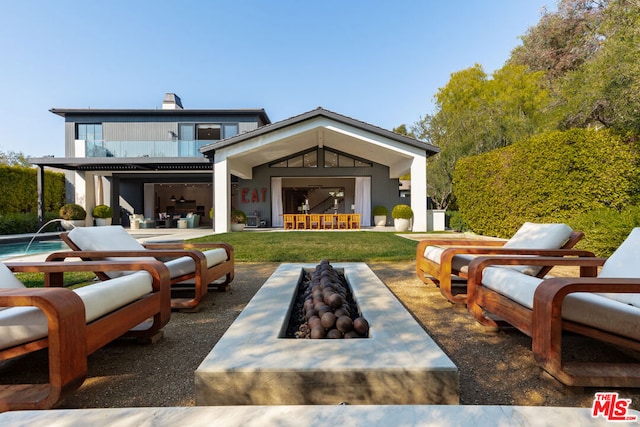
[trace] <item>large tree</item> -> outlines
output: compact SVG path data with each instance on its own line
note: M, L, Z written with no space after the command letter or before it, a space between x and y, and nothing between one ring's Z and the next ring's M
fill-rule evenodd
M509 63L489 77L479 64L453 74L445 87L439 89L435 97L436 107L436 114L426 116L411 130L415 135L441 148L441 153L428 160L428 191L438 209L445 209L452 201L452 178L456 162L460 158L489 151L528 137L546 128L545 121L548 99L547 91L543 87L542 81L544 74L540 72L531 72L524 66Z
M565 127L601 126L613 128L623 132L630 131L640 134L640 0L612 0L603 13L603 19L600 28L601 46L592 59L577 69L567 74L563 81L562 92L564 104L561 109Z

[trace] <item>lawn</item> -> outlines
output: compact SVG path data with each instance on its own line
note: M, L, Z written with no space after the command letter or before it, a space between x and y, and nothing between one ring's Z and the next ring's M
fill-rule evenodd
M367 262L390 261L405 261L415 259L416 241L407 239L388 232L368 232L364 231L344 232L309 232L299 231L277 232L252 232L216 234L197 239L193 241L214 241L230 243L234 248L236 262L318 262L323 259L327 259L333 262Z
M324 258L332 262L352 262L409 261L415 259L416 241L407 239L390 232L299 232L295 231L285 232L253 232L215 234L192 240L196 242L223 242L231 244L234 248L235 262L300 262L317 263ZM73 287L84 285L95 277L92 273L65 273L65 286ZM43 275L36 273L22 273L17 276L28 287L38 287L43 285Z

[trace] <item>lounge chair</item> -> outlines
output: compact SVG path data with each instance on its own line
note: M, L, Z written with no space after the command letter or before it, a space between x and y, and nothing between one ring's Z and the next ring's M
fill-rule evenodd
M121 226L111 226L109 227L78 227L67 233L62 233L61 237L73 251L69 252L59 252L49 255L47 261L59 261L71 257L79 257L85 260L121 260L125 257L133 257L141 261L161 259L169 269L173 289L192 292L193 296L179 298L174 296L171 302L172 308L186 311L197 310L197 306L211 287L226 291L234 277L234 250L229 244L221 243L149 243L142 245ZM96 274L101 278L115 277L124 273L104 272L97 270Z
M416 252L416 274L426 284L432 282L438 285L443 296L453 303L466 303L466 294L462 293L454 294L452 280L467 278L469 264L477 255L492 254L533 255L561 256L567 254L566 250L571 248L583 237L583 233L574 231L568 226L564 224L540 224L527 222L507 241L470 239L432 239L419 242ZM519 266L521 271L532 276L541 277L548 273L551 267L547 266ZM575 252L576 255L588 255L583 252ZM560 248L562 252L553 252Z
M635 228L615 252L607 259L592 257L566 258L549 257L485 256L476 258L469 266L468 297L468 310L481 324L497 327L505 323L515 327L532 338L532 349L539 365L553 376L566 385L596 387L640 387L640 363L619 364L588 362L562 362L562 332L567 331L635 350L640 351L640 242L640 228ZM565 265L580 266L580 278L553 278L543 279L525 275L509 267L524 265Z
M130 262L69 262L47 263L0 263L0 360L4 361L39 350L48 348L49 382L34 384L0 384L0 411L51 408L66 395L80 387L87 375L87 356L117 338L124 336L132 336L146 342L153 342L161 336L161 330L171 317L169 270L159 261L141 263ZM62 287L64 272L92 271L99 268L104 271L141 270L122 277L87 285L72 291ZM44 272L49 288L27 288L14 276L13 272Z

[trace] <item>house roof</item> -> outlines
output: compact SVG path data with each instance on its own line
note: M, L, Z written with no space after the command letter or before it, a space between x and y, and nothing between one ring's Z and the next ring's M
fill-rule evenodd
M271 122L264 108L258 109L113 109L89 108L85 109L51 108L49 111L54 114L64 117L68 115L73 115L96 116L100 115L135 116L165 116L216 115L220 116L239 115L257 115L263 123L268 124Z
M216 161L223 158L228 160L229 170L235 175L249 180L252 176L253 167L275 161L317 147L327 147L360 158L388 166L390 171L390 177L395 178L410 172L411 165L415 157L425 157L439 153L439 148L425 142L403 135L318 107L317 109L222 140L201 147L200 151Z
M408 136L403 135L332 111L319 107L315 109L289 118L278 122L272 123L244 133L209 144L200 148L200 151L204 153L212 151L245 141L249 139L258 137L265 134L319 117L325 117L381 136L419 148L424 149L429 156L437 153L441 150L435 146Z

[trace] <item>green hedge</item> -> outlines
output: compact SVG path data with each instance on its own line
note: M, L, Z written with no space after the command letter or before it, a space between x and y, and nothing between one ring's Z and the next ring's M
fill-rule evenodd
M606 130L573 129L575 130L550 132L510 146L477 156L462 159L457 163L454 178L454 191L463 220L475 232L491 236L510 237L525 221L544 222L565 222L571 225L575 220L577 229L583 215L597 217L603 209L618 213L637 204L639 179L638 156L635 147L625 141L619 136ZM581 231L593 234L583 226ZM631 229L626 225L626 234Z
M19 213L36 213L38 204L36 173L36 169L19 166L14 166L0 165L0 188L6 189L0 192L0 214ZM65 202L65 178L64 173L45 171L44 188L44 212L57 212Z
M36 213L10 213L6 214L0 214L0 235L18 234L35 233L39 228L38 218ZM60 216L55 212L51 212L49 213L45 213L45 223ZM54 222L42 230L45 232L50 231L54 231L59 227L59 222Z

